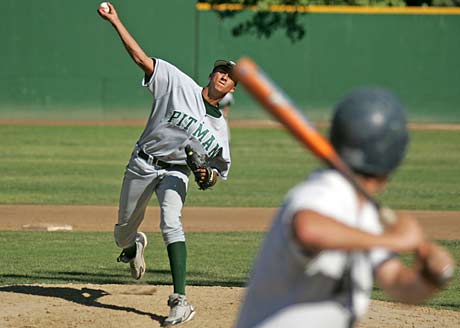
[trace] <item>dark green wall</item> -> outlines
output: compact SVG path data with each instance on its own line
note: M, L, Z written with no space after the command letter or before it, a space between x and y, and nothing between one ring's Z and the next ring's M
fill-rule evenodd
M242 14L232 18L233 24L227 19L222 20L213 12L202 12L200 16L201 34L207 33L206 41L200 41L201 64L215 57L226 53L235 58L245 55L252 57L268 74L277 83L312 117L327 118L333 103L351 88L360 85L382 85L395 90L401 97L408 108L412 120L423 120L460 121L460 41L460 15L368 15L334 14L301 14L299 20L305 31L304 39L294 43L287 38L284 30L276 30L269 39L248 35L236 38L232 36L231 29L240 21L244 21L251 13ZM245 95L238 95L240 105L245 107L247 101ZM217 46L212 46L214 40Z
M1 70L0 79L0 111L3 117L82 117L109 118L114 116L130 118L134 116L146 117L152 100L140 84L143 74L131 61L110 24L100 18L96 11L100 1L48 0L44 1L28 0L0 0L1 39L4 43L0 47ZM193 1L169 0L146 0L118 1L113 1L129 30L148 54L168 58L190 74L194 73L194 59L193 53L194 43L195 9Z
M239 58L246 55L252 57L313 119L327 118L334 102L349 89L357 85L377 84L389 87L397 91L407 105L411 120L460 121L460 67L457 63L460 56L460 15L362 15L340 14L301 14L298 21L305 30L304 38L294 44L286 37L283 30L276 30L269 39L249 34L235 38L231 31L236 24L250 17L252 12L239 13L230 19L221 19L214 11L195 11L195 1L177 0L143 0L113 1L120 15L128 28L148 54L160 57L174 63L202 84L206 84L210 64L217 58ZM147 92L139 85L143 74L130 60L112 27L95 13L100 1L36 0L1 0L0 5L1 24L0 39L4 42L0 48L0 118L39 118L146 118L151 100ZM265 115L239 87L232 117L260 117Z

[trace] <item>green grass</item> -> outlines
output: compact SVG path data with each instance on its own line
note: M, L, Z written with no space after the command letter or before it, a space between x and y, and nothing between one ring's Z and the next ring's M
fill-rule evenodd
M44 232L22 232L0 231L0 243L2 247L2 257L5 259L0 267L0 285L39 283L58 283L133 284L128 265L115 262L121 250L115 246L112 233L92 232L73 232L69 233L63 232L50 233ZM249 270L264 233L245 233L233 232L231 233L187 233L188 263L188 283L192 285L227 286L243 286L248 278ZM149 244L145 254L149 270L141 283L152 284L172 284L167 253L160 233L147 233Z
M142 131L142 127L98 126L44 126L0 125L0 204L76 204L117 205L123 173L135 142ZM190 184L187 206L206 206L279 207L285 192L321 164L284 130L277 129L235 128L231 130L232 165L228 181L218 183L212 191L200 192L194 184ZM460 210L460 173L459 169L460 157L460 133L456 131L413 131L408 157L401 169L393 178L382 198L383 202L396 209L442 210Z
M57 232L53 233L41 232L14 232L0 231L0 242L2 246L3 263L0 267L0 285L47 283L56 284L61 283L102 284L132 284L133 280L130 277L128 266L116 262L116 258L119 254L118 248L114 245L112 233L92 232ZM217 286L244 287L249 275L253 260L260 246L264 234L253 232L233 232L229 233L188 233L188 284L199 286ZM171 284L167 254L160 233L148 233L149 245L145 254L148 270L141 284ZM451 285L432 299L427 304L438 308L460 310L460 285L458 279L454 279ZM444 241L440 243L448 248L458 262L460 251L460 241ZM388 300L377 288L372 295L374 299ZM404 262L411 263L411 258L403 256Z

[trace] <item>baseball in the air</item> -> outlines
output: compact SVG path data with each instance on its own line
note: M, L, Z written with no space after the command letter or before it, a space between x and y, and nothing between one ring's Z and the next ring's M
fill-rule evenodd
M100 4L100 8L102 8L102 9L105 13L109 13L110 11L110 9L107 3L108 2L103 2Z

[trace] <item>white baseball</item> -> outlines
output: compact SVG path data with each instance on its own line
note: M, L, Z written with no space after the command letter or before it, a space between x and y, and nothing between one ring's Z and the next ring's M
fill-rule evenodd
M110 11L110 9L107 3L108 2L103 2L100 4L100 8L102 8L102 9L105 13L109 13Z

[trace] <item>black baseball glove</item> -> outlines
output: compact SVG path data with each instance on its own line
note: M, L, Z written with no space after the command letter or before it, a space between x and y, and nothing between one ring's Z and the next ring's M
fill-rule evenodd
M216 184L217 180L217 174L210 165L211 161L206 154L200 154L189 145L185 147L186 156L186 160L187 164L195 176L195 180L201 190L205 190L211 187Z

